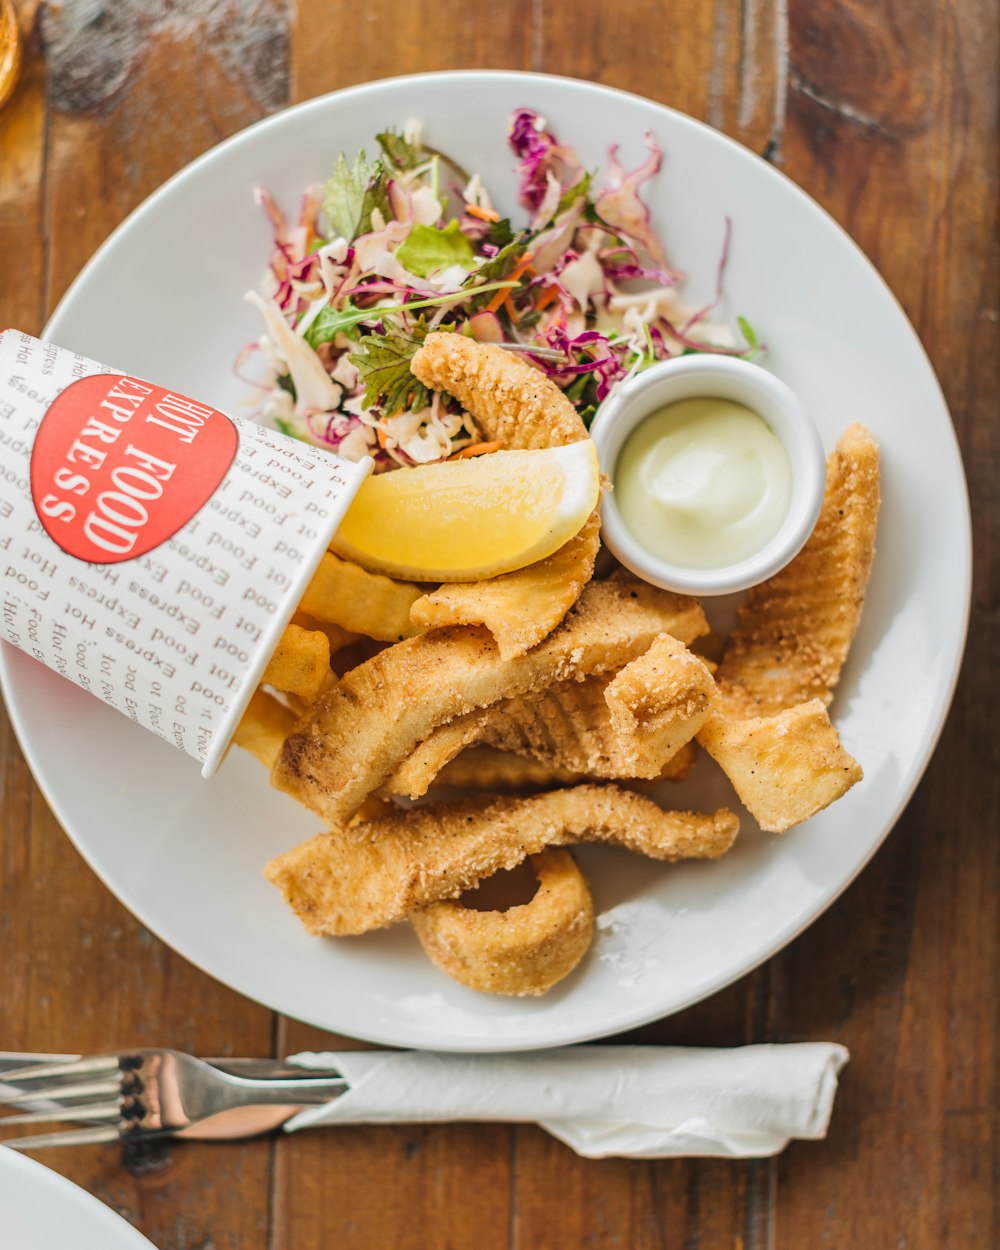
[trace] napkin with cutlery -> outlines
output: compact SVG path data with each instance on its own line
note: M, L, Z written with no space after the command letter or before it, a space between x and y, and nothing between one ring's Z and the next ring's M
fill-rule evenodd
M841 1069L850 1058L845 1047L831 1043L794 1043L715 1049L621 1045L585 1045L518 1054L468 1055L434 1052L346 1051L297 1054L287 1061L303 1068L339 1070L351 1087L334 1101L302 1111L284 1124L285 1132L321 1125L462 1121L535 1122L584 1157L658 1158L676 1156L761 1157L779 1153L791 1139L822 1139L826 1134Z

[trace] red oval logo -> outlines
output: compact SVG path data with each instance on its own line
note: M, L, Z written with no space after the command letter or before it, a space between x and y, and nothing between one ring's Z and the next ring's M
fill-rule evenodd
M30 480L34 508L45 531L64 552L86 562L102 564L120 563L148 553L182 529L207 502L227 474L239 444L235 424L219 411L162 388L119 374L100 374L75 381L59 395L43 416L31 453Z

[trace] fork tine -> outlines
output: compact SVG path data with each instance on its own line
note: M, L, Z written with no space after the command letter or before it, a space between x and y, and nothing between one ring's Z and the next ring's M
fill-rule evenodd
M66 1102L64 1100L109 1095L117 1095L121 1093L121 1084L117 1077L108 1080L87 1082L76 1084L47 1086L0 1097L0 1103L11 1106L42 1101Z
M59 1133L31 1135L10 1139L0 1139L0 1145L11 1149L28 1151L53 1147L108 1143L119 1139L119 1133L117 1128L111 1125L67 1131Z
M2 1075L3 1082L32 1080L43 1078L47 1079L114 1071L119 1070L117 1057L104 1055L85 1058L78 1058L70 1062L56 1064L47 1062L31 1064L20 1068L5 1071Z
M0 1128L4 1129L16 1125L51 1123L84 1122L108 1120L117 1121L121 1116L121 1107L116 1103L86 1105L75 1107L65 1107L50 1111L40 1111L21 1113L16 1115L0 1117Z

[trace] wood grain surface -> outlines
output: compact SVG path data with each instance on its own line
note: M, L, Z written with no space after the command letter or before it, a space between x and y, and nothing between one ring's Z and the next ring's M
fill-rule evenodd
M977 560L969 648L951 716L928 772L891 837L856 883L804 935L759 970L709 1001L630 1036L630 1040L708 1044L833 1038L852 1050L827 1141L795 1144L774 1161L585 1162L534 1127L452 1126L354 1128L247 1144L158 1146L134 1154L101 1147L48 1154L45 1160L122 1213L163 1250L433 1250L442 1249L797 1250L801 1247L991 1250L997 1243L997 1128L1000 841L998 827L996 463L998 454L997 7L988 0L619 0L550 0L480 7L465 0L334 0L19 0L27 57L19 90L0 116L0 323L36 332L84 262L119 221L168 176L206 148L267 113L325 91L396 73L466 67L537 69L623 87L702 118L764 155L828 209L877 264L919 332L943 385L964 453L972 492ZM84 864L46 807L0 711L0 1048L83 1052L159 1042L198 1052L264 1054L352 1044L275 1016L202 975L133 920Z

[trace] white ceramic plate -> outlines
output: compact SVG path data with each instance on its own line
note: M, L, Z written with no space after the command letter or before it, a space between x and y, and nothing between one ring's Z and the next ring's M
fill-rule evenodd
M16 1151L0 1146L0 1225L2 1229L2 1244L12 1250L97 1250L154 1250L150 1242L123 1219L100 1201L59 1174Z
M483 175L502 209L518 215L505 124L515 106L532 106L595 168L615 142L627 164L641 160L643 131L653 130L667 156L650 198L672 260L690 273L687 292L694 303L711 298L726 215L734 222L724 313L745 315L771 346L767 364L802 396L829 449L848 422L865 422L884 451L884 501L875 567L864 618L832 710L846 746L863 764L866 778L835 806L782 838L760 834L748 819L736 849L719 863L661 866L603 847L583 852L601 918L594 948L574 975L539 1001L495 1000L462 988L429 965L407 927L338 941L309 938L260 873L265 860L315 832L318 823L289 799L271 791L260 766L237 750L212 782L203 782L191 761L23 655L7 651L2 664L7 704L33 771L57 815L94 870L146 925L207 972L270 1007L336 1031L391 1044L472 1051L538 1047L583 1040L642 1024L699 1000L755 967L806 927L860 870L897 819L928 761L948 709L965 637L970 585L968 498L953 429L936 380L912 328L874 269L837 225L797 188L762 160L695 121L638 98L587 84L540 76L476 72L384 81L320 98L262 122L199 159L152 196L105 244L69 291L47 330L53 341L226 408L244 403L245 391L230 369L238 348L261 330L241 295L261 276L269 249L269 228L250 198L254 184L265 184L293 211L303 185L324 178L339 149L374 148L374 132L412 117L425 119L430 141ZM686 804L734 801L725 780L706 762L677 797Z

